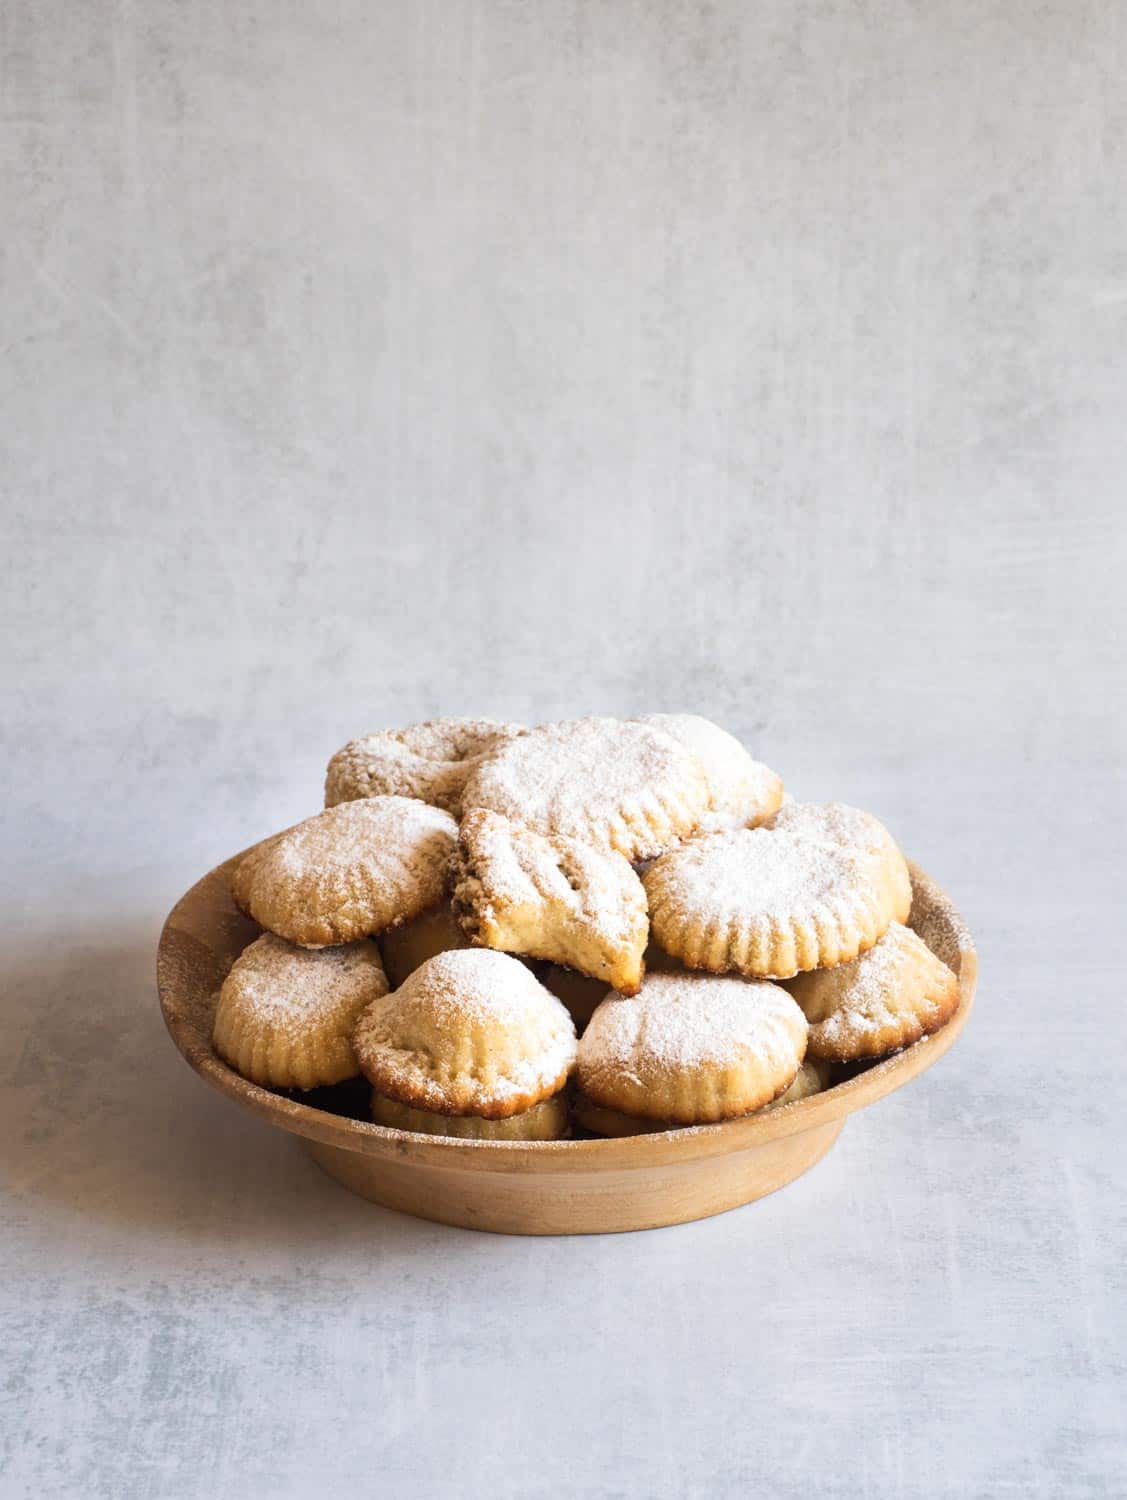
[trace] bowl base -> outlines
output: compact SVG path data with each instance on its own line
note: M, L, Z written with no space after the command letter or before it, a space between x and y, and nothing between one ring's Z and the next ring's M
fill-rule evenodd
M712 1216L754 1201L790 1183L814 1166L829 1150L845 1125L842 1118L722 1156L620 1171L520 1173L434 1167L421 1174L407 1155L401 1163L305 1138L303 1144L320 1167L347 1190L374 1203L427 1220L494 1233L530 1235L556 1235L622 1232L667 1226Z

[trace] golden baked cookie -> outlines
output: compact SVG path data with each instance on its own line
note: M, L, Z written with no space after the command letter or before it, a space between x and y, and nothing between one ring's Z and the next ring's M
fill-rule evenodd
M444 894L450 856L456 846L457 826L448 813L416 800L390 796L345 803L315 815L249 853L250 870L236 869L233 886L245 900L246 909L263 927L304 947L316 948L354 941L409 919L438 902Z
M894 921L907 922L912 902L911 880L905 859L888 830L871 813L839 803L817 804L786 801L771 822L770 827L864 851L873 858L892 892Z
M469 1139L529 1141L544 1141L562 1139L568 1134L569 1112L564 1092L559 1092L524 1111L501 1119L487 1119L480 1116L443 1114L419 1109L389 1098L373 1090L371 1102L371 1115L376 1124L401 1130Z
M326 774L325 807L378 795L400 795L431 803L459 817L463 786L478 764L496 747L521 732L520 727L487 719L442 718L415 724L399 730L386 730L349 742L331 758Z
M872 858L863 851L764 827L707 834L655 861L642 877L649 901L652 934L662 948L690 968L764 978L785 978L801 971L843 962L877 942L892 920L893 895L887 882L879 878Z
M562 1089L574 1066L576 1045L574 1027L566 1010L517 959L488 949L474 948L439 954L414 971L399 989L369 1006L357 1023L353 1041L362 1071L378 1093L419 1109L444 1114L500 1119L525 1111Z
M578 1045L577 1086L592 1104L633 1116L683 1124L707 1123L745 1115L774 1100L793 1082L805 1055L807 1028L802 1012L785 989L767 982L709 975L672 973L649 975L636 997L610 995L597 1010Z
M463 793L463 809L485 808L548 836L562 835L616 851L632 862L650 858L672 847L694 831L711 804L708 780L701 762L674 737L648 724L596 717L539 726L507 742L475 770Z
M565 1005L579 1034L583 1031L597 1007L608 996L609 988L606 982L593 979L564 966L552 963L541 963L536 971L541 983Z
M249 895L250 887L259 862L283 834L275 834L260 842L247 851L233 870L230 881L231 894L235 905L245 916L250 916Z
M564 965L626 993L635 992L642 981L642 960L648 937L647 902L641 882L623 855L558 834L548 837L487 809L475 808L464 813L452 869L454 913L473 942L492 949L544 959Z
M356 1020L368 1004L386 994L388 987L376 945L367 941L315 951L299 948L268 932L249 945L232 966L221 988L212 1034L215 1050L245 1078L267 1087L310 1089L355 1077L360 1071L351 1040Z
M592 1133L607 1137L623 1137L687 1127L674 1121L642 1118L600 1106L579 1091L573 1102L573 1115L578 1123ZM792 1083L781 1095L763 1107L764 1112L820 1092L828 1086L831 1066L828 1062L807 1059L803 1062Z
M711 792L711 806L698 827L702 833L727 828L759 826L779 809L783 794L783 782L769 767L753 759L737 739L707 718L690 714L652 714L639 716L638 722L647 723L673 736L695 755L704 767Z
M470 947L470 940L455 917L450 901L444 900L401 925L386 930L380 935L379 944L390 986L396 989L426 960L440 953Z
M765 1108L771 1109L812 1096L825 1090L829 1085L831 1073L831 1065L828 1061L812 1058L808 1054L794 1080L784 1093Z
M943 1027L959 1006L958 979L911 929L894 922L879 943L857 958L833 968L801 975L788 986L810 1023L809 1049L812 1057L846 1061L886 1056Z

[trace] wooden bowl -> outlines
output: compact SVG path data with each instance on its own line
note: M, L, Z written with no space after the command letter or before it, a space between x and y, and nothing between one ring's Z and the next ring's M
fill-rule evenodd
M724 1123L619 1139L593 1139L543 1143L478 1142L442 1138L385 1128L258 1087L229 1068L212 1049L211 1034L218 988L235 958L260 930L233 907L228 884L237 855L190 888L171 911L161 935L156 966L164 1020L180 1052L203 1078L245 1108L299 1137L317 1163L348 1190L377 1203L430 1220L495 1232L541 1234L617 1232L675 1224L723 1212L773 1192L811 1168L830 1149L850 1114L897 1089L938 1061L964 1029L972 1007L977 967L975 950L965 925L942 890L923 871L911 866L914 891L911 925L960 978L960 1006L944 1029L823 1093L759 1114Z

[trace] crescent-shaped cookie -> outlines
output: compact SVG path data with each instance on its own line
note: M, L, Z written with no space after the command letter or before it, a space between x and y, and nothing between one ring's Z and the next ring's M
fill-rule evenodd
M560 835L549 837L483 808L475 808L464 814L453 869L453 907L463 927L474 942L490 948L559 963L626 993L635 992L641 982L649 928L645 890L629 862L617 852Z

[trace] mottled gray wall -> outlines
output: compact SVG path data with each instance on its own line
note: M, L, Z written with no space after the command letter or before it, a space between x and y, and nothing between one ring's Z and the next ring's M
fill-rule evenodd
M11 0L0 12L0 386L3 403L4 898L11 923L4 1002L14 1043L0 1101L12 1182L4 1286L14 1325L4 1494L300 1496L366 1475L388 1493L522 1495L1110 1495L1123 1449L1120 1121L1102 1086L1127 1038L1111 935L1122 922L1122 580L1127 562L1127 9L1113 2L562 3ZM700 709L741 733L802 792L871 804L956 894L985 950L976 1025L942 1070L858 1122L820 1172L778 1199L710 1225L614 1241L522 1245L419 1227L345 1199L285 1143L205 1094L168 1048L152 1009L151 954L161 914L201 870L317 804L323 760L349 734L442 711L536 717L661 707Z

